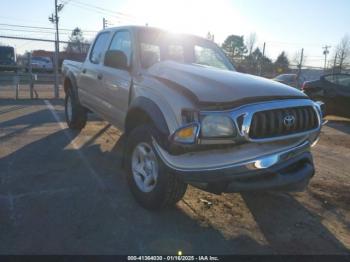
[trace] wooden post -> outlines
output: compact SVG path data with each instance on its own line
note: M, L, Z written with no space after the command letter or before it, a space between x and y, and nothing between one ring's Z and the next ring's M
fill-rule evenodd
M30 53L28 53L28 64L29 80L30 95L30 99L33 99L34 95L33 93L34 89L33 77L32 70L32 63L31 65L32 59L32 54Z
M17 70L16 74L13 79L14 83L15 91L15 99L17 100L19 97L19 79L18 72Z
M264 67L265 50L266 46L266 42L264 42L263 46L263 50L261 60L259 64L259 76L262 76Z

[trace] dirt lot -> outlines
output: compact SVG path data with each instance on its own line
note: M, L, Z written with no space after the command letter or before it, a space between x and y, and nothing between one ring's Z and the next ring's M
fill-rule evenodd
M190 188L181 202L173 209L158 213L152 213L141 208L136 204L128 190L121 164L121 153L124 139L118 130L92 115L86 128L79 134L67 130L64 121L62 100L35 100L37 101L0 99L0 254L51 254L55 253L76 254L175 254L180 249L185 254L338 254L350 253L350 120L332 117L330 122L323 130L320 142L313 150L317 172L306 192L292 194L276 193L254 194L225 194L218 196Z

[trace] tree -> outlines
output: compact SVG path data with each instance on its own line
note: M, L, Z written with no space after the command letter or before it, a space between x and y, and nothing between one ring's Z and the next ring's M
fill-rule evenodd
M301 51L296 51L298 52L295 52L293 57L291 61L293 66L296 66L297 68L302 67L301 63L305 65L307 60L307 56L303 55L303 60L301 61Z
M334 69L336 69L340 72L344 69L350 65L350 39L348 35L345 35L341 40L339 44L336 47L334 57Z
M262 53L259 48L256 48L255 50L245 57L244 61L242 62L242 66L244 66L246 72L248 72L252 74L258 74L259 67L261 63L261 60L263 56Z
M77 27L72 32L70 37L69 38L69 42L66 47L65 50L66 52L71 53L77 53L82 54L87 53L89 48L89 44L87 40L84 38L83 33L81 29Z
M226 51L228 55L231 59L236 60L242 61L243 60L243 56L247 51L247 49L244 43L244 36L231 35L229 36L228 36L222 45L222 48Z
M238 69L242 72L247 73L258 75L264 75L270 77L272 76L273 70L274 69L273 65L272 60L262 54L261 50L257 47L250 55L245 56L244 60L239 63L236 63L237 69Z
M248 37L246 41L247 51L248 49L248 54L251 55L255 46L257 41L257 37L256 33L251 33Z
M272 77L272 76L274 69L274 65L271 59L265 56L264 55L261 59L261 72L263 76L267 76Z
M274 64L275 67L275 71L280 74L283 73L285 73L289 71L289 61L288 57L287 57L285 52L283 51L277 58Z

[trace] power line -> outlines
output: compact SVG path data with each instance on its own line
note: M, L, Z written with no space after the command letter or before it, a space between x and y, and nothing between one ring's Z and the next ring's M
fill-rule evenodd
M69 0L79 4L87 6L91 8L92 8L105 12L110 13L114 15L118 15L132 18L134 17L131 15L120 12L117 12L106 9L101 7L86 3L82 2L78 0Z
M37 33L38 36L45 35L53 35L56 33L54 32L43 31L31 30L14 29L8 28L0 28L0 31L4 31L19 32L31 34L32 37L33 35L33 33ZM60 35L69 36L72 34L68 32L61 32ZM87 34L89 38L90 36L91 38L91 34Z
M88 6L77 2L71 2L70 4L73 6L89 11L94 13L98 13L103 15L116 18L120 20L125 20L131 22L136 22L136 19L130 16L129 18L127 15L118 15L119 12L115 12L115 13L111 11L107 12L106 11L102 11L93 7Z
M53 31L56 29L49 27L32 26L23 25L13 24L0 23L0 26L16 27L21 28L25 28L38 29L49 30L53 30ZM67 31L71 32L75 29L60 28L60 31ZM93 30L83 30L81 31L86 32L96 33L99 31Z
M32 30L26 30L18 29L4 28L0 28L0 30L9 31L20 32L35 33L53 34L55 33L53 32L44 31Z
M312 43L302 43L292 42L288 42L272 41L265 41L271 45L284 45L301 46L320 46L320 44Z
M61 0L61 2L60 0L61 4L65 6L66 5L73 0L69 0L63 1Z
M0 18L7 20L19 21L28 22L39 24L39 23L41 24L42 22L36 20L32 20L24 19L16 17L0 16Z
M48 42L55 43L56 41L57 40L47 39L34 38L24 37L12 36L4 35L0 35L0 38L5 38L9 39L22 40L37 41L42 42ZM59 41L61 43L63 43L67 44L71 42L66 41Z

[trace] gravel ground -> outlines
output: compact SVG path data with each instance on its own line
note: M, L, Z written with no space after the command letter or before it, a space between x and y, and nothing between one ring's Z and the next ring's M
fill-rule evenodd
M179 249L185 254L339 254L350 253L350 120L334 117L323 129L320 142L313 150L317 171L308 189L302 193L225 194L218 196L190 187L185 196L174 209L156 213L149 212L139 207L132 197L127 187L124 173L121 167L121 154L124 138L117 129L98 119L92 115L86 128L79 134L65 129L62 100L48 100L53 107L54 114L43 100L16 100L0 99L0 254L176 254Z

